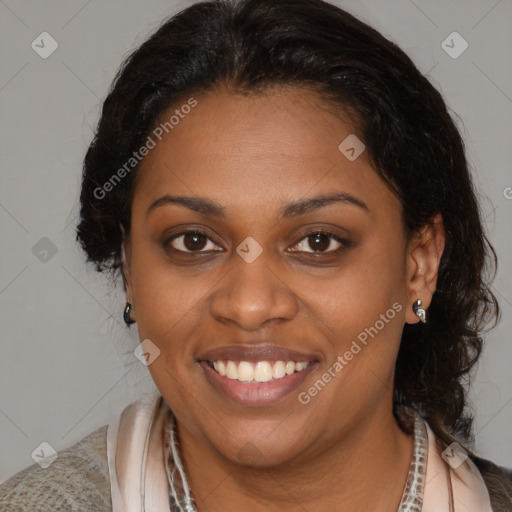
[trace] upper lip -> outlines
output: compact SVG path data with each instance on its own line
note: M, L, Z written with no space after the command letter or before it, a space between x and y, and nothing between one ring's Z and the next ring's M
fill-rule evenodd
M226 346L215 348L203 353L198 358L199 360L214 361L225 360L254 362L263 361L281 361L310 362L318 359L312 354L308 354L288 349L284 347L270 344L262 345L243 345L238 345Z

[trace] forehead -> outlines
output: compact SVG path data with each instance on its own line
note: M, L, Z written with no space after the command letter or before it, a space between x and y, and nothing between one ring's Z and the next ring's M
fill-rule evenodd
M359 197L366 203L396 209L398 200L373 169L365 152L352 161L338 148L344 140L355 141L363 139L347 116L309 90L282 87L263 94L245 96L224 90L193 96L196 103L193 108L181 108L188 103L187 98L161 115L156 126L165 127L150 133L155 145L141 163L133 202L148 205L159 195L180 193L210 198L229 207L256 205L260 208L316 194L343 191Z

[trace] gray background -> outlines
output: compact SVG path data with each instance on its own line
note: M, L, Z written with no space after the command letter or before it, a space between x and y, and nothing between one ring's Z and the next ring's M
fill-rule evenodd
M50 0L42 2L0 0L0 76L1 140L0 227L2 236L0 270L0 309L2 332L0 367L0 482L32 463L31 453L44 440L60 451L113 418L128 403L156 389L146 369L132 354L138 342L135 325L131 333L123 326L121 314L124 298L120 287L115 290L107 280L85 264L74 238L82 159L99 115L100 105L120 63L166 17L194 2L159 0L124 2L120 0ZM349 0L334 2L363 19L400 45L443 93L453 111L458 114L479 189L487 228L502 263L494 287L503 308L502 323L487 336L486 348L475 377L471 396L476 412L477 448L483 456L512 468L512 381L510 344L512 296L511 264L512 244L510 221L512 210L511 140L512 88L512 2L491 0ZM43 31L49 32L60 46L51 56L43 60L30 45ZM470 44L467 50L455 60L440 45L455 30Z

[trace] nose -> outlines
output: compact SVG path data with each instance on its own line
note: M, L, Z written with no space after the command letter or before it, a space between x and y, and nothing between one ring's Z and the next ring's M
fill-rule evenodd
M212 295L210 309L211 313L216 320L223 323L230 322L234 323L241 328L248 331L255 331L271 320L291 320L297 315L298 309L297 299L291 288L271 266L264 256L265 252L250 264L235 254L232 269L221 282L222 286Z

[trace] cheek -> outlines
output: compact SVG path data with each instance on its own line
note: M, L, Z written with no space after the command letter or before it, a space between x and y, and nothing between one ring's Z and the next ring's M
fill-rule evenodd
M138 242L133 244L131 274L134 306L139 329L163 341L173 336L173 332L186 317L193 314L208 288L203 279L190 279L188 271L172 265L166 260L165 255L157 246L155 242L150 242L141 237Z
M401 317L401 313L397 309L405 309L404 301L407 296L405 282L405 258L401 250L402 244L399 238L395 241L374 239L353 251L336 272L327 278L320 280L310 276L304 286L307 291L308 303L329 326L345 340L349 337L353 337L366 328L375 324L390 308L387 317ZM401 307L391 308L396 303Z
M310 296L313 303L317 304L316 313L330 329L326 332L332 348L326 365L331 368L338 362L333 370L339 378L324 399L332 404L337 413L357 396L361 406L375 404L378 397L392 388L394 368L404 323L406 293L404 276L405 260L400 251L402 246L399 239L394 243L383 240L356 253L339 273L337 279L327 280L321 286L312 282L315 292Z
M404 281L402 276L403 262L399 254L384 250L386 246L381 245L377 258L374 251L362 252L349 262L344 270L340 271L336 279L326 279L322 284L312 279L308 303L314 310L315 322L326 334L329 344L326 362L315 379L327 378L331 383L310 403L319 419L324 413L331 418L346 418L347 413L355 418L364 415L378 406L382 397L392 391L394 369L404 323L405 303ZM308 394L317 392L310 387L301 391Z

